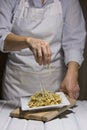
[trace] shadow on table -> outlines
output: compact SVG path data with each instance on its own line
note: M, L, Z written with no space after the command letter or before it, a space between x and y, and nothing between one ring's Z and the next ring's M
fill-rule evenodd
M77 105L74 106L67 110L62 113L53 119L60 118L58 119L67 118L68 115L72 113L74 114L73 108L77 107Z

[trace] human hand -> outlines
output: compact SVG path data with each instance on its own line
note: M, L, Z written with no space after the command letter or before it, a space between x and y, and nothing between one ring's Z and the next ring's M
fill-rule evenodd
M50 47L48 43L40 39L32 38L27 38L27 42L29 47L33 53L36 61L39 65L45 65L50 64L51 58L51 51Z
M59 91L65 92L67 94L72 98L77 99L79 97L79 93L80 89L78 83L78 70L76 68L72 67L70 67L67 71L66 75L60 87Z

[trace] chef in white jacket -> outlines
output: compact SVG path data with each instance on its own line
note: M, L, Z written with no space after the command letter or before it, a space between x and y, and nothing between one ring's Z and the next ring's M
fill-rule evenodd
M83 56L86 32L85 31L85 24L81 8L78 0L0 0L0 50L5 53L8 53L8 59L7 61L3 79L3 98L7 100L13 100L18 101L22 95L23 96L30 95L42 89L46 89L50 91L62 91L66 93L71 97L77 99L79 95L78 74L78 69L81 65L83 61Z

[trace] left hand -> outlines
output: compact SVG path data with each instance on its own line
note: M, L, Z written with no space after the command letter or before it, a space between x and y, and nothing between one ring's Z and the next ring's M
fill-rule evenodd
M80 89L78 83L78 70L75 64L75 67L74 64L70 64L70 66L69 66L65 77L60 87L59 91L65 92L67 94L72 98L77 99L79 97L79 93Z

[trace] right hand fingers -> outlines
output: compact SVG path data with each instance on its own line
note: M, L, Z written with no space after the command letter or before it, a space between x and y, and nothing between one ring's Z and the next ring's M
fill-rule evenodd
M41 48L37 48L39 49L36 51L35 59L38 64L39 62L39 65L42 65L43 63L42 56L42 52Z
M46 44L46 46L42 48L43 63L44 65L48 64L49 65L51 61L51 50L49 44Z
M41 40L38 41L37 39L34 44L33 42L34 46L32 46L31 50L33 51L36 62L40 64L40 65L44 64L42 65L50 64L51 58L51 50L49 44Z

